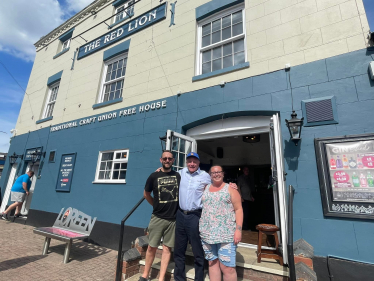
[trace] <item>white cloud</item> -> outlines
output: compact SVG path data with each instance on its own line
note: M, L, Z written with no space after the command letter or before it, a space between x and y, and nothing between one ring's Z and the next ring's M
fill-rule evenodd
M80 11L93 2L93 0L66 0L66 2L68 6L68 11L74 12L78 12Z
M0 118L0 125L1 123L0 130L0 152L8 152L10 143L9 142L12 135L9 131L15 127L15 123L14 122L10 122L4 119Z
M62 24L66 18L71 16L82 9L94 1L90 0L66 0L66 6L63 8L57 0L16 0L4 0L0 2L0 17L1 21L0 28L0 52L5 52L27 61L33 61L35 56L35 48L33 44L39 40L43 36L47 34L55 28Z

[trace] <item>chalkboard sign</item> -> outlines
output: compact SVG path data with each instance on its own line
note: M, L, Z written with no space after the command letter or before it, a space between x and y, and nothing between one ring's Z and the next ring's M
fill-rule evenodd
M61 160L59 171L56 188L56 191L61 191L70 192L74 169L76 157L76 153L72 153L70 154L63 154Z

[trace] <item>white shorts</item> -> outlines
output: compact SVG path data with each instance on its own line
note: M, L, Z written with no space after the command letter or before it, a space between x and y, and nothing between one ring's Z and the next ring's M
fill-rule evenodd
M18 202L24 202L26 197L26 193L18 192L11 192L11 201Z

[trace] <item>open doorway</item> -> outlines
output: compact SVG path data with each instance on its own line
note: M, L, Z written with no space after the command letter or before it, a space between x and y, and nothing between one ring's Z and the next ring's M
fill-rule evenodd
M26 216L27 216L30 208L33 195L37 179L37 177L39 169L39 162L34 163L34 164L31 162L30 161L27 167L26 172L30 171L34 171L34 175L31 179L31 185L28 196L26 196L26 199L23 204L21 211L21 215Z
M197 140L197 152L200 156L201 161L200 168L206 171L208 171L212 165L221 165L225 172L225 182L233 182L238 184L238 178L243 176L243 168L247 167L249 171L249 175L245 178L251 187L253 201L246 200L243 206L246 206L245 210L243 226L242 243L256 245L258 241L258 233L255 226L262 223L275 224L275 214L274 195L271 180L272 171L271 170L271 159L269 133L255 134L256 138L252 139L254 135L233 136L210 139ZM263 241L263 245L273 246L273 241Z

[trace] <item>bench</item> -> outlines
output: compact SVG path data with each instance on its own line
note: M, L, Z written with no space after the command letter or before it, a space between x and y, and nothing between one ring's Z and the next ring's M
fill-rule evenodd
M62 241L66 243L63 260L64 264L68 263L72 241L76 239L83 239L88 238L96 221L96 216L93 220L91 217L76 209L69 207L64 213L64 208L61 210L53 226L51 227L44 227L36 228L32 231L36 234L40 235L45 236L45 241L44 243L42 255L46 255L48 251L51 239L51 238Z

